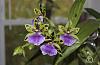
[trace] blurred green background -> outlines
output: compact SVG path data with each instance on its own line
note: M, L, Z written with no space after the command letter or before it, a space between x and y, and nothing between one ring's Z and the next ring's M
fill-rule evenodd
M11 16L13 19L18 18L32 18L34 16L33 11L34 8L39 8L39 0L11 0ZM73 2L73 0L54 0L53 3L54 1L53 15L51 16L67 16L69 10ZM9 11L7 10L9 10L8 3L9 5L9 0L5 0L6 10L6 17L7 19L9 15ZM43 5L45 5L46 0L43 0Z

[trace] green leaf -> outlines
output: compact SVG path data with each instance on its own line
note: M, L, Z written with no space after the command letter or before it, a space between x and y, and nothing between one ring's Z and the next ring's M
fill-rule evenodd
M85 0L75 0L75 1L71 9L70 10L68 17L68 20L71 21L72 21L72 27L75 27L76 26L82 12L83 6L85 2Z
M99 18L100 20L100 13L95 10L91 8L85 8L86 11L91 15L98 19Z
M77 35L80 41L80 43L76 43L72 46L67 48L62 55L62 57L58 57L56 63L55 61L55 65L58 65L59 63L60 62L67 57L73 52L81 46L83 42L87 39L89 35L93 33L99 26L100 23L94 20L89 20L85 22L78 25L78 26L80 29L79 33Z

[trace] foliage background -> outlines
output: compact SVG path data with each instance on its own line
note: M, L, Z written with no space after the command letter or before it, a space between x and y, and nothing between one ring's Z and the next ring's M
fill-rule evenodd
M11 14L12 18L16 19L14 18L33 18L34 14L33 13L33 9L35 8L39 8L39 0L11 0L11 10L12 16ZM54 0L54 5L55 3L53 11L53 16L67 16L69 10L72 5L73 1L74 0ZM8 6L9 0L5 0L6 10L6 18L8 18L8 14L9 16L8 12L9 13L8 9L9 10ZM43 5L45 5L45 1L47 0L43 0Z

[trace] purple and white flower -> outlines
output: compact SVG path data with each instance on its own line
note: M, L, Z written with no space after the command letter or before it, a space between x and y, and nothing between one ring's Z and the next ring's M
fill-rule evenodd
M44 44L46 45L42 45L40 48L40 50L41 50L43 55L46 55L53 56L57 54L57 51L53 45L54 44Z
M78 39L76 39L72 36L69 34L62 34L64 35L60 35L60 39L64 42L64 45L70 46L74 44L77 40Z
M38 20L42 22L43 22L43 16L39 15L41 16L38 16Z
M45 37L43 35L42 36L40 32L36 32L35 34L28 36L28 39L27 39L29 43L33 44L38 46L38 45L42 44L45 40Z

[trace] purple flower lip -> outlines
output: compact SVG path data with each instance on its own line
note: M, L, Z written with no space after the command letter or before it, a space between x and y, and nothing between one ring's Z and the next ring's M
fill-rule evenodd
M69 34L62 34L64 35L60 35L60 39L64 42L64 45L70 46L74 44L77 40L78 39L76 39L72 36Z
M43 55L47 55L52 56L57 55L57 51L53 45L54 44L45 44L41 46L40 49L41 50Z
M35 34L29 36L28 38L28 42L35 45L39 46L41 44L45 41L45 37L43 35L42 36L40 32L36 32Z

